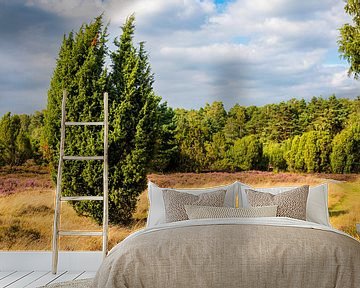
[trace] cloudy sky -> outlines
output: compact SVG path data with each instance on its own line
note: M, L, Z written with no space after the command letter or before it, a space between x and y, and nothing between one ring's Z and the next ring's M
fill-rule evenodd
M110 21L109 31L111 40L120 34L120 27L131 13L136 13L136 41L146 41L146 49L150 55L150 61L155 77L155 90L171 107L198 108L214 101L223 101L227 109L236 103L243 105L261 105L283 101L294 97L309 99L313 96L328 96L334 93L338 96L353 98L360 94L360 82L347 77L347 63L339 58L337 50L338 28L351 19L344 13L344 2L337 0L298 1L294 0L87 0L0 0L0 116L9 111L16 113L29 113L46 108L46 96L63 34L78 29L82 23L88 22L104 11L106 21Z

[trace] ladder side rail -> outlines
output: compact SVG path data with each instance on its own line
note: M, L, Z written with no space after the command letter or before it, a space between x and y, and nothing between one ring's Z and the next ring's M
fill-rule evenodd
M59 160L57 178L56 193L55 206L54 223L53 232L52 255L52 273L55 274L57 273L58 258L59 242L59 228L60 220L61 198L61 190L62 176L63 160L64 152L65 132L66 104L67 92L65 89L63 92L62 106L61 123L60 153L60 157Z
M107 253L108 245L108 94L106 91L104 94L104 146L103 177L103 183L104 187L103 192L103 243L102 247L103 249L102 254L103 252L103 258L105 258Z

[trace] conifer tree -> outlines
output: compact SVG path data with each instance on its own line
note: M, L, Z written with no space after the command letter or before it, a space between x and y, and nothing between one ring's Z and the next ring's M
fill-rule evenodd
M66 121L101 121L103 117L103 93L106 89L106 71L104 67L105 57L107 52L106 43L106 28L103 27L102 16L98 16L94 21L87 25L83 24L75 35L72 31L68 36L64 36L48 93L48 102L45 117L45 131L50 153L50 163L52 167L52 177L55 181L59 152L62 91L66 89L68 93L66 104ZM98 161L66 161L64 166L62 182L62 195L66 196L83 195L102 195L102 164ZM95 156L103 154L103 143L102 134L99 128L91 126L68 126L66 130L65 143L65 155ZM102 204L98 201L72 202L77 212L92 216L100 222L102 211Z
M110 187L109 196L111 200L109 204L111 222L128 224L131 219L132 214L136 206L137 198L146 187L146 172L153 154L154 145L156 140L157 122L157 109L160 98L154 94L152 86L154 79L148 61L148 57L144 49L144 43L140 43L138 50L134 47L133 40L135 27L134 23L135 17L131 15L122 28L122 34L120 39L116 39L114 43L118 50L111 53L112 71L110 75L110 83L109 114L110 118L109 147L110 154L109 161Z
M157 115L158 113L158 129L155 146L155 157L151 163L151 169L158 172L173 171L178 166L179 148L176 141L175 137L176 127L175 118L175 114L174 110L170 107L168 107L166 102L159 104Z
M68 121L99 121L103 116L103 91L109 91L109 220L113 223L127 224L131 221L133 212L136 206L137 198L146 186L146 174L148 165L153 155L153 149L156 138L157 109L160 98L154 95L152 87L154 79L142 42L137 50L133 45L134 27L135 16L131 15L122 28L122 34L119 40L114 40L117 50L111 54L112 66L112 71L109 75L104 67L105 58L107 53L107 29L103 27L101 15L88 25L83 25L77 34L72 33L64 37L48 94L48 107L46 115L46 130L48 142L51 149L51 162L54 168L57 166L60 137L60 123L62 90L67 89L69 95L66 109ZM74 161L66 163L63 174L63 194L68 196L79 195L102 195L102 163L91 161ZM66 154L87 156L103 154L103 134L92 127L80 126L67 129L65 144L66 148ZM73 204L79 213L91 216L99 222L102 220L102 204L97 201L81 201ZM53 179L57 176L53 169Z

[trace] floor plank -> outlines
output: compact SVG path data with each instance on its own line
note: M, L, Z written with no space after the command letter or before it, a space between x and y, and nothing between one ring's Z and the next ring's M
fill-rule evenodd
M52 251L0 251L0 271L49 271L52 266ZM58 271L97 271L103 260L101 251L60 251L59 256Z
M59 277L53 280L50 284L62 282L71 281L75 279L81 275L84 271L72 272L73 271L68 271Z
M50 284L69 281L76 280L94 278L97 272L93 271L62 271L57 274L53 274L49 271L8 271L6 272L0 272L0 288L22 288L24 287L29 288L33 288Z
M60 277L65 273L67 272L65 271L61 271L63 272L58 272L57 274L53 274L50 272L30 284L24 287L29 288L35 288L40 286L44 286L50 283L56 279Z
M0 287L4 288L9 286L11 284L31 273L32 272L26 272L22 271L20 272L16 272L11 274L4 278L0 280Z
M76 279L83 279L94 278L96 274L96 272L94 271L85 271L85 272L78 276Z
M0 280L1 280L6 277L16 272L17 271L8 271L6 272L0 272Z
M5 288L15 288L24 287L30 284L39 279L48 273L51 273L47 271L34 271L22 278L10 285Z

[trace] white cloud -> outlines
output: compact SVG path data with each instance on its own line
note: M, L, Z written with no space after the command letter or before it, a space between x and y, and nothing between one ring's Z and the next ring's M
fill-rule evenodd
M57 1L49 0L27 0L26 3L27 6L34 6L57 15L68 18L81 18L88 17L89 15L93 16L98 14L99 12L103 11L104 7L102 1L98 0L55 0Z
M349 19L343 10L343 4L335 0L309 1L269 0L270 1L238 0L230 4L222 12L216 13L212 11L200 26L195 26L185 31L180 24L172 29L170 34L153 33L148 41L155 71L158 75L167 74L165 83L162 76L157 86L161 95L173 105L189 107L193 105L203 106L205 99L210 101L217 98L223 98L230 105L239 100L244 101L248 104L263 104L278 100L287 100L294 96L307 98L317 95L326 96L336 92L340 96L346 91L355 91L359 85L355 80L346 79L341 86L332 85L332 76L340 70L346 70L346 65L342 64L335 69L324 63L328 51L337 49L338 28ZM197 100L187 103L179 96L182 92L174 89L180 89L186 93L191 92ZM246 39L241 43L233 42L237 38ZM201 79L207 79L201 82L197 75L202 75ZM147 17L157 17L155 14ZM171 16L176 20L176 15Z

